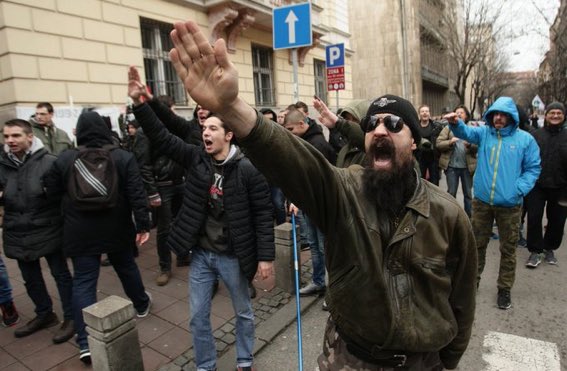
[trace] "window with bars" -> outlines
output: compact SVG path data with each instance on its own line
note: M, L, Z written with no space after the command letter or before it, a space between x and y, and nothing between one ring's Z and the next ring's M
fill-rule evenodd
M273 70L273 54L272 49L259 46L252 46L253 75L254 83L255 102L256 106L275 106L275 98L273 80L274 73Z
M177 105L187 105L187 96L183 84L176 74L168 54L173 45L169 37L169 34L173 27L171 24L164 23L144 18L140 18L144 66L146 81L153 95L167 95L173 98Z
M325 61L318 60L314 59L314 77L315 95L319 97L326 104L328 104L327 97L326 69Z

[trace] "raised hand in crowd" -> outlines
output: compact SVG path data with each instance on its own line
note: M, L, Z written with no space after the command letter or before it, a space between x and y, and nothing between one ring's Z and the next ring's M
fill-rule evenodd
M313 103L314 108L318 111L320 115L317 119L325 126L330 129L334 128L339 117L331 111L323 101L314 96Z

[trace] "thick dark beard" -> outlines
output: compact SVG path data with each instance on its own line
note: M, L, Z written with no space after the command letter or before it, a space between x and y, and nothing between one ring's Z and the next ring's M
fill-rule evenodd
M374 202L379 211L385 213L387 217L392 218L398 217L400 213L414 193L416 186L416 175L412 161L407 161L403 164L399 164L395 160L392 165L392 169L388 171L376 170L369 167L365 168L362 178L363 191L365 195L370 201Z

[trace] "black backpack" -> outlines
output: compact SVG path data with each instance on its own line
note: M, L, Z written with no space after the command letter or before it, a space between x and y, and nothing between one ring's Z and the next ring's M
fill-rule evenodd
M68 180L67 190L71 201L78 210L87 211L92 211L103 210L115 207L118 202L118 175L114 161L111 155L112 150L118 148L116 145L106 145L101 148L95 148L80 146L77 148L78 154L73 162Z

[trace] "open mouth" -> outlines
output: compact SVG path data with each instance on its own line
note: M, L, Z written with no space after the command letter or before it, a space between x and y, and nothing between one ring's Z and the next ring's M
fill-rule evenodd
M204 139L204 141L203 142L206 150L210 150L212 148L213 142L212 140L208 139Z
M371 149L372 158L375 166L380 167L391 163L394 157L395 151L393 145L389 141L385 140L380 140L373 145Z

